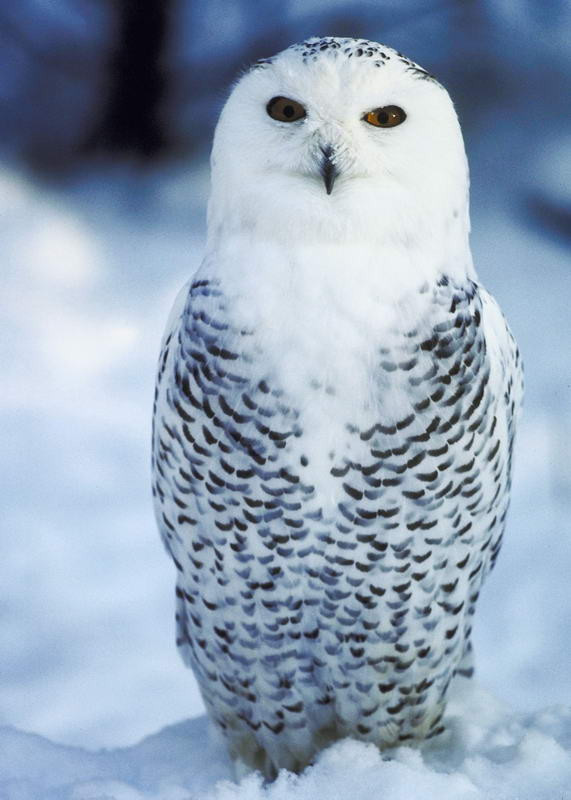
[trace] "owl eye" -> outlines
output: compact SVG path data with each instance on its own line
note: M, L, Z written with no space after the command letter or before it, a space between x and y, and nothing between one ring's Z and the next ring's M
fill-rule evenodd
M285 97L278 96L271 99L268 103L266 107L267 112L270 117L278 121L285 122L292 122L303 118L307 115L304 107L296 101Z
M363 120L376 127L388 128L397 126L406 120L406 114L403 109L395 105L390 105L383 107L377 108L365 114Z

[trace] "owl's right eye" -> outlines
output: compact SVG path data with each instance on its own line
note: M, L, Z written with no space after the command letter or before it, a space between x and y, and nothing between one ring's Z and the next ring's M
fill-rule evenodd
M266 106L267 113L273 119L283 122L292 122L303 118L307 115L304 107L296 101L285 97L278 96L271 99Z

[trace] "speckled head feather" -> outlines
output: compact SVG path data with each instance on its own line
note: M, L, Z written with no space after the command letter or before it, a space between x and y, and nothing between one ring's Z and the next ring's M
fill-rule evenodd
M260 768L270 778L281 768L302 770L328 742L350 735L385 748L438 736L452 677L471 674L471 627L479 591L499 552L509 500L512 448L522 389L518 351L496 302L476 280L468 242L467 168L459 125L448 93L422 69L390 48L362 40L312 38L264 61L241 77L226 103L215 134L207 252L199 271L182 291L169 319L160 357L154 413L153 488L158 526L177 573L177 643L197 678L210 715L225 737L238 768Z
M331 37L320 37L316 36L290 46L289 49L300 53L305 63L310 60L314 62L326 54L338 58L362 58L371 62L375 67L380 68L393 58L397 59L406 66L408 70L415 73L417 77L436 81L435 77L418 65L399 52L389 47L370 40L362 39ZM261 67L272 62L274 57L258 59L251 68Z

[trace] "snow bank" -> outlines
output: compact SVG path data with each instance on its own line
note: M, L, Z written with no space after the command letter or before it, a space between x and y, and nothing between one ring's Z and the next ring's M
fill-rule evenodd
M513 712L488 693L462 678L448 707L446 734L421 752L407 747L398 748L388 760L374 746L346 739L323 752L314 765L299 776L282 771L275 783L266 786L259 774L252 774L236 784L222 743L209 729L205 716L171 726L129 748L93 752L54 744L43 738L8 728L0 729L0 796L9 800L205 800L341 800L347 798L354 800L516 800L564 800L571 797L571 708L557 707L526 715Z

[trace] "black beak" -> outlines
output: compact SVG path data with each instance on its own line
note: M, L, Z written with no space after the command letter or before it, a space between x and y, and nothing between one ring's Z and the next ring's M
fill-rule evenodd
M339 173L332 159L334 151L330 145L321 147L321 149L323 156L320 167L320 172L324 182L327 193L329 196L331 194L335 180Z

